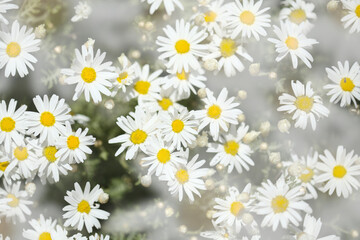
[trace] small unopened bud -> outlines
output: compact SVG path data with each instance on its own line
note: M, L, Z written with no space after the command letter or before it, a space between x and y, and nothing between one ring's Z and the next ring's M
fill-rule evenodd
M269 78L274 80L277 79L277 73L275 72L270 72L269 74Z
M165 216L167 217L171 217L174 213L174 209L170 207L167 207L165 210Z
M179 232L184 233L188 232L187 231L187 227L185 225L181 225L179 228Z
M104 192L102 193L101 193L98 200L99 200L99 203L104 204L106 204L108 202L109 198L109 194L108 194Z
M359 232L357 230L353 230L351 231L351 235L354 239L355 238L359 237Z
M245 100L247 97L247 92L243 90L239 90L238 92L238 96L241 100Z
M206 132L204 131L203 131L201 136L198 137L196 141L197 142L197 146L202 147L206 147L208 144L208 137Z
M336 11L337 10L339 5L339 1L335 0L332 0L328 2L327 5L327 10L330 12Z
M92 47L93 47L93 46L95 42L95 40L90 38L88 38L88 41L84 44L87 48Z
M271 126L269 121L265 121L267 122L262 122L260 126L260 131L263 136L267 136L269 134L270 130L270 128Z
M207 95L206 90L205 88L200 88L202 89L199 89L197 93L200 98L206 98Z
M298 177L306 170L306 167L302 164L296 162L294 163L288 167L288 171L291 176Z
M247 224L251 224L253 222L254 218L252 215L253 214L248 213L244 213L242 216L242 220L247 226Z
M239 114L238 117L238 121L240 122L244 122L246 118L244 114Z
M250 196L247 192L244 192L240 193L238 197L240 202L246 203L250 200Z
M150 175L145 175L141 177L141 183L144 187L148 187L150 186L152 182L151 177Z
M212 210L208 210L206 213L206 217L209 219L210 219L214 216L212 215L217 211Z
M45 24L40 24L40 25L36 27L34 33L35 33L35 37L41 39L45 37L46 35L46 33Z
M218 171L222 171L224 169L224 165L222 164L218 164L217 163L216 168Z
M280 161L277 165L276 163L276 167L279 169L280 169L284 166L283 165Z
M139 59L141 56L141 52L137 50L132 50L129 55L132 57L130 58Z
M203 65L204 65L204 68L209 71L214 71L218 69L218 63L216 59L209 59L205 61Z
M205 21L204 16L201 14L200 14L196 16L195 20L195 24L198 25L202 25Z
M259 74L260 70L260 63L254 63L250 65L249 68L249 73L253 76L257 76Z
M248 144L254 141L260 134L260 132L252 131L248 133L244 136L243 141L246 144Z
M25 187L26 192L31 196L35 193L36 189L36 185L34 183L30 182L26 184Z
M287 119L283 119L279 121L278 124L278 128L281 133L289 133L289 130L291 126L291 124Z
M268 148L268 144L266 142L262 142L259 147L261 149L259 150L266 151Z
M273 164L279 164L277 163L281 162L281 157L280 152L271 152L269 155L269 161Z
M153 30L154 26L154 25L151 21L147 21L149 22L146 22L145 27L145 29L149 31Z

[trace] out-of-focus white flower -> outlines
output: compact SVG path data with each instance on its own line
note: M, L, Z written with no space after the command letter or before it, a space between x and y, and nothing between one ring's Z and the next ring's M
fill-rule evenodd
M184 8L181 2L182 1L176 0L142 0L140 1L145 2L146 1L150 6L151 4L150 11L151 16L160 6L163 2L166 11L168 15L171 15L175 10L175 6L176 6L182 10L184 10Z
M346 29L350 27L349 33L359 33L360 31L360 0L341 0L342 4L343 4L343 8L347 11L347 15L342 18L341 21L344 22L344 28Z
M278 126L279 131L282 133L289 133L289 130L291 126L291 124L287 119L283 119L279 121L277 126Z
M71 19L72 22L77 22L88 18L92 11L92 9L90 5L85 1L81 1L74 7L75 11L75 17L74 15Z
M322 225L321 219L317 219L307 214L304 219L303 228L303 232L297 233L294 237L298 240L340 240L340 238L334 235L330 235L326 237L318 238Z

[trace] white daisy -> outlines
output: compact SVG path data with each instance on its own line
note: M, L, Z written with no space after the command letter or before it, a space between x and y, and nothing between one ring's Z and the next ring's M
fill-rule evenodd
M214 166L219 163L223 165L224 167L228 167L228 173L232 172L234 168L240 173L241 173L244 167L249 172L249 165L254 167L254 163L250 156L252 152L251 148L246 144L242 142L243 137L247 134L249 127L242 123L237 130L235 136L231 134L227 134L220 138L220 143L209 143L209 148L208 146L207 152L216 153L210 162L210 166Z
M196 140L197 132L195 129L198 125L198 121L194 119L194 111L189 112L185 109L181 111L175 111L165 112L160 115L160 119L161 123L159 127L162 131L163 136L165 141L171 143L171 146L176 147L179 151L182 147L186 148L190 145Z
M53 233L53 238L50 240L75 240L72 238L68 238L68 234L67 230L62 227L63 226L57 225L56 228L56 230L54 234Z
M163 59L168 59L166 67L180 73L184 70L185 72L189 72L191 68L197 71L201 67L199 62L197 58L204 56L208 47L207 45L201 43L209 35L203 30L198 31L198 27L196 26L191 27L190 23L186 22L182 19L176 21L176 28L174 29L169 25L164 28L164 31L167 37L158 36L156 44L160 46L158 50L161 54L159 58L165 60Z
M28 200L29 196L26 191L20 189L21 182L19 181L12 184L8 185L6 181L4 181L4 189L0 188L0 199L6 199L6 203L2 203L0 206L0 209L6 208L10 207L11 208L1 213L1 215L6 217L6 220L11 220L15 225L18 218L21 223L27 221L25 215L31 215L31 211L28 206L33 204L33 202ZM2 206L5 204L8 206Z
M244 66L238 56L242 57L251 62L254 60L237 41L237 40L225 34L221 34L212 36L212 41L209 45L209 49L210 53L204 57L204 61L211 59L218 59L218 70L224 69L225 74L228 78L236 75L236 71L241 72L244 70Z
M55 228L56 224L56 220L53 221L51 218L45 219L43 215L40 215L40 219L33 219L29 221L29 223L33 229L29 229L23 230L23 237L26 239L32 240L36 239L45 240L50 240L55 239L55 232L56 232Z
M231 226L235 227L237 234L241 231L242 226L246 225L242 219L243 214L250 211L253 201L250 195L251 188L251 184L247 184L241 194L236 187L229 187L229 194L225 199L215 198L216 205L213 207L218 211L213 214L213 218L216 218L215 224L219 224Z
M160 181L167 181L169 188L170 193L174 195L174 194L178 195L179 202L183 200L184 191L192 203L194 200L193 192L200 197L201 197L200 193L198 189L202 190L206 190L205 184L202 178L207 175L209 169L205 168L199 168L207 162L204 160L197 161L199 155L197 154L186 164L179 165L174 171L172 176L164 175L160 176ZM187 149L185 158L188 159L189 155L189 151Z
M274 25L274 31L278 38L279 39L270 38L267 40L275 44L276 50L279 54L275 61L279 62L280 61L289 54L290 54L292 62L293 68L297 68L298 64L298 57L304 62L307 67L311 68L311 63L314 60L312 56L306 49L312 47L312 45L319 43L314 39L307 38L302 31L302 29L295 24L289 23L284 24L282 21L280 28Z
M360 0L341 0L342 4L343 4L343 8L347 11L347 15L342 18L341 21L345 23L344 24L345 29L346 29L350 27L349 33L359 33L360 31Z
M205 105L205 109L195 111L195 117L200 120L200 125L198 129L199 132L208 125L210 125L210 133L215 140L217 140L219 136L220 128L226 132L229 130L227 124L231 124L238 125L237 117L243 112L239 109L235 109L241 104L234 102L235 97L227 98L228 94L228 90L225 88L223 88L219 95L217 99L214 97L212 92L208 89L206 89L207 97L203 99Z
M146 145L151 141L151 136L155 134L156 129L156 125L158 121L158 117L157 114L150 114L139 106L135 108L135 112L130 113L127 117L122 116L117 119L117 124L125 133L117 137L110 139L109 144L120 143L122 144L115 154L116 157L121 154L125 149L129 148L126 152L125 159L127 160L135 158L140 148L143 153L146 149Z
M280 19L286 22L290 22L299 26L303 31L305 33L309 32L309 31L313 26L313 24L309 21L311 20L315 20L317 16L314 12L315 6L313 3L309 3L304 1L305 0L293 0L285 2L290 6L288 6L283 8L280 12Z
M184 69L180 74L175 71L168 70L170 74L171 75L169 75L163 79L163 83L162 87L165 89L169 89L171 88L177 93L180 98L188 98L190 97L190 93L196 94L197 92L195 88L204 88L207 86L203 83L208 79L203 75L204 73L205 72L201 69L198 71L185 72Z
M317 163L317 168L321 173L314 179L318 183L323 183L323 186L319 187L320 190L324 192L329 191L329 195L332 195L335 190L338 197L342 196L347 199L352 192L352 188L358 189L360 186L360 182L355 176L360 175L360 164L356 161L359 159L358 155L354 155L354 151L347 153L343 146L338 146L335 159L328 149L324 151L324 155L320 155L320 159L322 162Z
M175 7L177 7L181 9L182 10L184 10L184 8L180 0L142 0L140 1L145 2L146 1L150 6L151 4L150 11L151 16L160 6L163 3L167 14L170 15L175 11Z
M295 235L294 238L295 239L302 239L321 240L340 240L340 238L334 235L332 235L325 237L318 238L322 225L321 219L317 219L307 214L304 219L303 228L304 228L303 232L301 232Z
M28 133L36 136L40 136L40 143L44 143L55 144L61 134L63 134L65 130L65 122L71 120L71 115L69 114L71 110L67 104L65 103L65 99L61 99L56 95L52 95L50 99L45 94L43 100L38 94L33 100L34 103L37 110L37 112L27 112L27 115L29 127Z
M21 176L18 173L18 169L16 168L11 171L6 171L6 170L10 163L9 153L5 153L5 152L0 150L0 178L2 178L9 184L13 183L11 182L21 180Z
M9 75L15 76L17 71L21 78L28 74L28 67L34 72L34 68L32 64L37 62L37 59L30 53L36 52L40 49L39 46L41 40L35 39L35 35L30 27L27 31L27 27L25 26L20 27L18 21L14 21L10 32L4 31L0 31L0 70L6 65L5 72L5 77L9 77Z
M27 119L24 113L26 112L27 106L23 105L18 109L16 110L17 101L11 98L8 108L5 101L3 99L0 105L0 144L3 144L6 152L10 152L10 147L12 143L16 143L16 144L20 145L24 143L24 136L28 127Z
M329 111L323 104L320 96L314 95L314 91L311 87L311 82L307 82L306 87L299 81L295 81L297 82L291 81L291 85L295 96L284 93L279 97L280 104L281 106L276 110L280 111L284 111L289 114L294 113L292 119L296 121L294 126L297 128L305 129L307 125L309 118L313 130L317 129L316 128L316 118L328 117Z
M287 228L290 221L293 225L298 226L302 218L299 212L303 211L307 213L311 213L312 211L311 207L307 203L302 200L302 194L300 190L301 186L296 186L291 189L287 183L286 185L283 175L277 180L275 185L269 180L265 183L264 181L261 188L260 186L257 190L260 194L256 197L259 201L257 205L256 210L257 214L262 215L266 215L263 219L261 226L272 226L272 229L274 232L281 223L282 228Z
M228 19L229 25L228 25L231 30L231 38L234 39L241 34L241 37L245 37L249 38L253 35L258 42L260 39L259 35L266 36L267 34L264 28L272 26L270 24L270 14L263 14L270 9L269 7L260 9L263 1L260 0L255 3L254 0L243 0L241 3L239 0L235 0L235 3L233 2L227 5L228 7L229 16Z
M75 163L83 163L86 159L86 154L91 154L92 150L87 146L94 145L96 139L91 135L87 136L88 128L84 130L78 128L74 133L71 126L69 122L66 122L66 129L62 136L58 138L58 143L57 145L59 149L55 154L55 158L61 158L61 161L65 161L70 164Z
M74 7L75 13L75 14L71 19L72 22L77 22L88 18L92 11L92 9L88 3L87 1L81 1Z
M212 223L215 229L215 231L209 231L201 232L200 235L202 237L215 240L235 240L237 239L236 232L231 228L227 226L217 225L213 220Z
M88 181L83 192L80 186L77 182L74 184L75 190L67 191L67 196L64 197L65 201L70 204L66 206L62 210L66 212L62 217L66 220L64 224L65 227L76 227L80 231L82 230L85 224L86 229L90 234L93 230L94 226L97 230L101 227L100 223L98 219L107 220L110 214L103 210L99 209L98 199L103 190L97 184L90 192L90 184Z
M145 154L149 156L141 158L143 162L142 166L150 166L148 169L148 175L152 175L154 172L156 176L161 176L159 175L164 174L171 175L173 172L176 165L182 164L186 164L186 160L184 159L183 152L174 152L174 146L170 146L166 145L162 138L158 136L152 139L149 144L146 148Z
M102 101L101 93L107 96L112 95L109 89L112 85L109 80L117 78L119 76L115 73L115 69L112 65L112 62L107 62L103 63L106 53L102 53L98 49L94 57L94 51L92 46L87 47L83 44L81 54L78 49L75 49L75 54L76 56L70 69L62 69L61 73L68 76L65 80L65 84L76 84L75 93L73 97L74 101L78 99L83 92L85 93L85 100L89 103L91 97L96 104Z
M110 236L108 235L105 236L101 234L102 235L98 235L96 232L96 234L89 237L89 240L110 240Z
M10 3L8 3L13 1L11 0L1 0L0 3L0 21L1 21L6 24L8 24L9 23L7 19L3 16L3 13L5 13L9 10L16 9L18 9L18 6L16 4Z
M327 67L326 70L328 77L333 83L325 85L324 88L330 90L326 95L331 96L330 101L336 103L340 102L341 107L347 106L351 104L351 101L357 107L357 100L360 100L360 67L357 61L354 63L350 69L349 61L345 61L344 65L340 62L338 62L338 68L332 65L332 69Z
M206 28L209 33L218 33L222 31L227 24L228 14L226 5L224 5L224 0L215 0L213 1L212 1L206 5L206 11L200 13L202 17L203 16L204 20L202 24L202 26ZM195 18L199 15L197 14L196 13Z

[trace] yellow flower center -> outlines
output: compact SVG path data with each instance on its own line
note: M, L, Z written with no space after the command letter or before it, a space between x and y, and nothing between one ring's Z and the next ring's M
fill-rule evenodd
M171 155L170 156L170 152L169 150L162 148L164 149L159 150L159 152L157 154L157 158L159 162L163 164L167 163L170 159Z
M234 216L236 216L244 209L244 205L241 202L237 201L239 202L234 202L231 204L230 211Z
M299 44L297 39L293 37L289 36L285 41L285 43L289 49L294 50L296 50L297 49Z
M224 149L227 154L230 154L234 156L238 153L239 145L236 141L232 140L227 142L226 142L224 146Z
M55 117L52 113L45 111L47 112L43 112L40 117L40 121L42 125L46 127L50 127L54 125L56 121L55 122Z
M311 168L307 167L303 174L300 175L299 178L302 182L307 183L311 181L314 175L314 171Z
M177 171L175 175L176 178L180 184L186 184L184 183L188 182L189 178L188 172L185 169L181 169Z
M5 171L8 166L10 162L8 161L4 161L6 162L0 162L0 171L5 172Z
M16 159L17 158L20 161L26 160L28 157L28 152L26 147L16 147L14 151L14 155Z
M177 119L173 121L172 124L172 129L175 133L179 133L183 130L184 126L184 124L182 120Z
M20 45L16 42L11 42L7 45L6 52L8 56L13 58L18 56L20 54L21 50L21 49Z
M360 5L358 5L355 10L355 13L359 19L360 17Z
M127 78L128 77L128 73L127 72L124 72L120 73L118 78L117 79L117 80L120 84L122 81L123 80Z
M221 43L220 45L220 49L222 56L226 58L234 55L237 49L237 46L235 41L231 39L225 38L224 38Z
M41 234L40 235L38 240L52 240L51 235L49 232L44 232Z
M12 200L6 204L9 204L7 205L14 208L18 206L19 204L19 199L13 194L9 194L8 193L7 198L9 198Z
M147 138L147 133L142 130L138 129L134 131L133 131L130 136L130 141L134 144L140 144L144 142Z
M150 82L146 81L139 81L135 83L134 88L139 94L146 95L148 93L150 86Z
M91 209L90 206L90 205L86 200L82 200L78 205L77 210L79 210L77 211L81 213L85 213L89 214Z
M184 54L190 51L190 45L188 41L182 39L182 40L177 41L175 45L175 47L176 51L180 54Z
M272 199L271 206L272 207L274 212L276 213L280 213L285 212L289 204L289 202L284 196L280 195L279 195Z
M15 122L12 118L8 117L6 117L2 119L0 123L0 127L2 131L7 132L11 132L14 128L15 130Z
M208 113L207 113L210 118L216 119L220 118L222 110L221 109L219 106L214 104L215 105L210 106L208 109Z
M158 101L158 104L161 106L164 111L167 111L169 107L173 105L172 101L168 98L163 98L162 100Z
M177 73L177 76L179 80L187 80L188 78L189 73L186 73L183 69L181 73Z
M78 148L80 144L80 141L78 137L73 135L72 135L68 137L67 140L67 145L69 149L74 150Z
M251 12L247 10L245 11L243 11L240 15L240 21L245 24L248 25L252 25L255 21L255 15Z
M81 76L84 82L89 83L93 82L96 78L97 75L95 70L93 68L89 67L84 67L82 71Z
M49 162L55 162L57 158L56 159L55 155L57 152L57 151L56 147L52 146L49 146L45 148L44 147L43 154Z
M298 24L298 25L306 20L306 14L304 10L300 9L296 9L291 12L289 17L291 22Z
M217 14L213 11L208 11L207 13L206 11L204 18L206 22L214 22L216 20Z
M313 104L314 99L307 96L300 96L295 100L294 104L297 108L308 113L311 111Z
M344 166L340 165L338 165L334 167L333 170L333 176L337 178L342 178L346 175L347 171Z
M340 85L343 91L346 91L351 92L355 86L353 82L350 78L345 77L340 81Z

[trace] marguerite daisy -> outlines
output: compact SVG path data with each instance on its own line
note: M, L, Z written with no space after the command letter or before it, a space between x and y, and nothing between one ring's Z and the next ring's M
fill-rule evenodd
M307 214L304 219L303 227L303 231L299 233L297 233L294 237L294 239L299 240L305 239L318 240L340 240L340 238L334 235L332 235L325 237L318 238L322 225L321 219L317 219L308 214Z
M228 124L238 125L237 117L243 112L241 110L236 108L241 104L234 102L235 97L227 98L228 94L228 90L225 88L223 88L220 93L217 99L214 97L212 92L208 89L206 89L207 97L203 99L205 105L205 109L195 111L195 117L200 120L200 124L198 130L199 132L208 125L210 125L210 133L215 140L219 138L220 128L226 132L228 131Z
M311 20L315 20L317 16L314 12L315 6L313 3L308 3L303 0L292 0L290 1L286 1L286 2L289 6L284 7L280 12L280 19L286 22L290 22L295 24L299 26L303 31L305 33L306 33L311 29L313 25L310 21Z
M74 101L78 99L83 92L85 93L85 100L89 103L91 97L96 104L102 101L101 93L107 96L112 95L109 89L112 85L109 80L117 78L118 74L114 73L115 69L112 65L112 62L107 62L103 63L106 53L101 53L99 49L94 57L94 51L92 46L87 47L83 44L81 54L78 49L75 49L75 54L76 56L70 69L62 69L61 73L67 76L64 83L72 85L72 84L76 84L75 93L73 97Z
M0 70L6 65L5 70L5 77L9 77L9 75L15 76L17 71L21 78L28 74L28 69L29 67L33 72L34 68L32 64L37 62L37 59L30 53L36 52L40 49L39 45L42 40L36 39L32 29L27 29L26 25L20 28L18 21L14 21L10 32L1 32L0 37Z
M217 33L221 32L223 28L227 25L228 14L226 5L224 5L224 0L214 0L216 1L212 1L206 5L206 9L203 13L199 13L203 16L204 22L203 20L202 25L206 28L209 33ZM198 14L194 16L196 17L195 18L199 15Z
M301 82L297 80L296 82L291 81L291 85L295 96L284 93L279 97L280 104L281 106L276 110L280 111L284 111L289 114L294 113L292 119L296 121L294 126L297 128L305 129L307 125L309 118L313 130L317 129L316 128L316 118L328 117L329 111L323 104L320 96L314 95L314 91L311 87L311 82L307 82L306 87Z
M274 31L278 38L279 39L270 38L267 40L275 44L276 52L280 53L276 59L277 63L280 61L289 54L290 54L292 62L293 68L298 68L298 57L304 62L307 67L311 68L311 63L314 60L312 56L306 49L312 47L312 45L319 43L314 39L307 38L302 31L302 29L295 24L291 23L285 23L281 22L280 28L274 25Z
M8 3L13 1L11 0L2 0L0 3L0 13L1 11L0 17L0 21L1 21L6 24L8 24L9 23L7 19L2 15L2 13L6 13L8 10L17 9L18 9L18 6L16 4L10 3Z
M272 26L270 24L270 14L263 14L270 9L269 7L260 9L263 1L260 0L255 3L254 0L243 0L241 3L239 0L235 0L235 3L233 2L227 5L229 14L228 21L228 26L232 31L231 38L234 39L241 34L241 37L245 37L249 38L252 36L254 36L256 40L260 40L259 35L266 36L267 34L264 28Z
M338 68L332 65L332 69L327 67L326 70L328 77L333 83L325 85L323 89L328 89L329 91L327 95L331 96L330 101L336 103L340 102L341 107L347 106L351 104L351 101L356 107L357 105L356 100L360 100L360 67L357 61L354 63L350 69L349 61L345 61L344 65L340 62L338 62Z
M55 239L55 234L56 230L55 228L56 224L56 220L53 221L51 218L47 219L45 219L43 215L40 215L40 216L39 220L35 219L30 220L29 223L33 229L31 229L23 230L23 236L25 239L34 240L34 239L49 240Z
M323 183L323 186L319 187L320 190L324 192L329 191L329 195L332 195L335 190L338 197L342 196L347 199L352 192L352 188L358 189L360 186L360 182L354 177L360 175L360 164L356 162L359 158L356 154L354 156L354 151L347 153L343 146L338 146L335 158L328 149L324 151L324 155L320 155L320 159L322 162L317 163L317 168L320 172L318 176L316 176L315 181L318 183Z
M257 214L262 215L266 215L263 219L261 226L272 226L272 230L274 231L278 228L279 224L285 229L288 227L289 221L297 227L302 218L298 211L303 211L307 213L311 213L312 211L311 207L307 203L302 200L302 193L300 190L301 186L296 186L291 189L287 183L286 184L283 174L277 181L275 185L269 180L267 182L263 182L261 187L256 190L261 194L257 197L259 201L257 205L256 210Z
M355 32L359 33L360 31L360 0L341 0L342 3L344 8L347 12L347 15L342 18L341 21L345 23L344 24L345 29L350 28L349 32L351 33L355 33Z
M144 2L146 1L150 6L151 4L150 11L151 16L160 6L163 3L167 14L170 16L175 9L175 5L176 6L182 10L184 9L184 8L180 0L142 0L142 2Z
M91 233L94 226L97 230L101 227L100 223L98 219L107 220L110 214L103 210L99 209L99 204L95 203L98 201L99 196L103 191L98 184L90 191L90 184L88 181L83 192L80 186L77 182L74 184L75 190L67 191L67 196L64 197L65 201L70 204L66 206L62 210L66 212L62 217L66 220L64 224L65 227L71 226L72 227L76 227L80 232L85 225L87 232Z
M169 25L164 28L164 31L167 37L159 36L157 39L156 44L160 46L157 50L162 54L158 57L161 59L168 59L166 64L167 68L171 69L176 72L180 73L184 70L185 72L189 72L191 68L195 70L200 70L200 64L197 58L205 55L207 48L208 48L206 44L202 44L203 40L209 35L203 30L198 31L198 26L191 27L190 23L186 22L182 19L176 21L176 28L174 29Z

